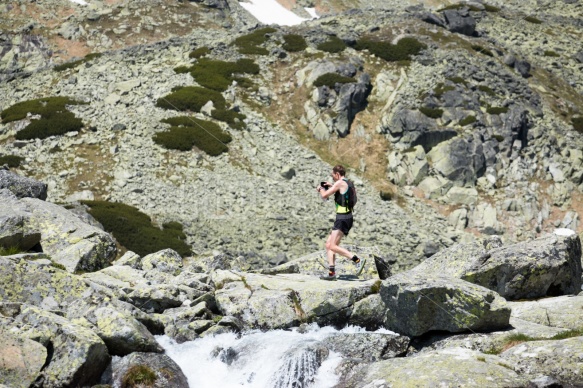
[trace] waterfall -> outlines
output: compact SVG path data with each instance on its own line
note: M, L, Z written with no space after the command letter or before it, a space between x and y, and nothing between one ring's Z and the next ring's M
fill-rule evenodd
M338 331L331 327L320 328L314 324L303 330L274 330L266 332L254 331L242 334L228 333L178 344L167 336L158 336L157 340L164 348L167 354L180 366L187 377L191 387L202 388L206 387L239 388L243 387L266 388L321 388L332 387L340 380L334 371L342 360L341 355L328 350L325 339L332 334L342 332L346 333L365 332L359 327L349 327Z

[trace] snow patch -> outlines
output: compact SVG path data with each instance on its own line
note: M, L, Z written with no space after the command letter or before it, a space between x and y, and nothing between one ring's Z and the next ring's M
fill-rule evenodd
M88 3L86 1L82 0L70 0L71 2L82 5L87 5Z
M313 17L311 18L317 19L318 17L317 12L316 14L316 9L314 8L303 8Z
M275 0L249 0L249 2L240 2L239 4L244 8L263 24L274 24L288 26L299 24L308 19L302 18L285 8ZM306 8L308 12L316 17L314 9L314 15Z
M553 233L559 236L563 236L567 237L577 234L573 230L565 228L558 228L560 229L555 229Z

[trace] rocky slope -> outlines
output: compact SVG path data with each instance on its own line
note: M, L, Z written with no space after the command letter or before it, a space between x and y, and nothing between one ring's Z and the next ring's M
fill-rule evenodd
M277 28L264 45L268 55L241 55L232 41L248 33L257 24L234 2L92 2L86 7L55 0L32 3L17 0L3 6L3 73L7 81L0 85L0 108L5 109L21 101L58 95L69 96L88 103L69 108L86 124L81 131L42 140L18 141L13 137L28 121L0 124L0 153L25 158L18 171L49 183L49 201L62 202L94 198L133 204L158 222L181 221L196 256L216 250L226 251L261 266L262 258L277 264L319 248L331 225L331 205L318 199L313 188L337 162L347 165L360 193L355 228L346 242L378 248L385 255L394 255L405 269L440 249L481 234L499 234L507 241L529 240L558 226L581 230L578 213L581 204L580 185L583 179L581 138L572 121L581 115L583 83L579 20L570 16L582 11L579 2L562 1L540 5L508 2L472 3L467 7L438 13L438 2L422 4L395 2L356 4L330 2L320 8L321 18L293 28ZM244 131L228 129L233 138L228 153L213 158L197 150L186 152L164 149L152 141L152 136L168 127L159 120L180 114L154 105L174 87L198 84L190 75L172 69L197 62L188 55L199 47L210 47L212 59L232 61L248 56L261 67L250 90L236 84L224 93L231 107L246 115ZM335 54L316 49L331 34L350 44L365 37L395 44L404 37L417 39L427 47L407 62L387 62L369 51L350 48ZM353 77L357 81L341 89L312 86L315 79L326 71ZM54 63L90 52L103 52L102 56L60 72L50 68ZM281 49L285 33L301 34L309 46L298 53ZM418 108L442 112L431 119ZM383 201L379 193L394 192L392 201ZM57 9L63 20L46 16Z
M181 368L167 356L153 335L165 334L179 343L222 333L242 333L255 329L308 329L307 324L343 326L356 325L372 330L385 327L393 332L340 333L324 341L309 341L290 351L289 357L306 353L304 368L290 362L282 373L308 385L332 350L344 358L334 372L339 377L338 386L377 386L381 384L489 386L495 387L554 386L580 386L583 382L580 372L582 281L580 238L571 230L561 229L530 242L503 245L499 237L450 246L412 269L389 276L378 268L388 261L368 249L355 247L368 262L361 277L352 276L353 267L343 261L338 265L338 281L321 281L323 250L262 271L245 271L249 263L222 255L184 259L170 249L143 256L128 252L115 262L110 250L116 250L111 238L95 241L96 228L83 222L78 215L62 207L31 196L30 180L0 190L0 243L35 236L43 247L58 243L59 249L50 253L8 254L0 257L0 337L5 345L0 348L0 385L30 387L93 386L99 383L117 387L148 378L150 386L189 386ZM233 347L209 349L208 357L216 357L228 364L246 349ZM93 257L78 247L92 250Z

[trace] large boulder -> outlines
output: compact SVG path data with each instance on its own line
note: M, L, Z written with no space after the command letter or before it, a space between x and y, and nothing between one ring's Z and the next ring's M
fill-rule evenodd
M515 346L500 354L500 357L516 366L516 371L522 375L534 378L541 376L541 375L552 376L557 379L563 384L558 386L583 386L583 375L581 372L583 368L582 352L583 346L583 337L575 337L562 340L550 340L526 342Z
M117 253L115 241L109 234L84 222L74 214L61 206L32 198L25 198L20 201L31 214L28 227L33 230L38 230L41 234L41 243L43 251L51 256L54 261L64 266L69 272L82 271L95 271L107 266L112 262Z
M509 325L510 309L505 300L493 291L487 289L456 278L444 276L436 272L421 274L417 272L403 272L386 279L381 285L380 294L386 307L386 313L384 326L388 329L407 336L419 336L430 331L448 331L454 333L470 330L477 331L491 331L505 328Z
M164 249L164 250L150 254L146 256L141 259L141 269L146 270L156 269L160 271L169 273L174 274L178 272L183 267L182 258L178 253L171 249Z
M407 337L394 334L370 333L339 333L332 335L326 339L327 346L333 351L341 353L345 358L356 359L362 362L374 362L401 356L405 354L411 340Z
M0 359L0 386L29 388L38 377L46 361L47 355L47 350L44 346L37 342L26 338L18 338L0 329Z
M476 22L474 18L470 15L467 9L461 10L445 10L443 13L448 30L452 32L458 33L469 36L473 36L475 33Z
M49 260L45 259L33 261L18 257L0 257L0 300L14 302L31 304L49 310L63 310L68 306L77 302L77 300L91 297L94 292L83 280L63 270L54 267Z
M164 354L148 353L142 353L136 352L117 360L112 363L111 373L111 379L105 382L117 387L134 386L131 382L136 381L135 377L141 372L143 376L151 376L147 386L154 388L164 388L168 387L179 388L189 388L188 380L179 366L168 356Z
M511 316L514 318L550 327L576 330L581 328L583 320L583 295L577 296L562 296L542 299L535 301L509 302L512 312Z
M499 387L523 387L527 386L527 380L514 371L514 365L499 356L488 355L472 350L460 348L451 348L424 353L412 357L398 358L377 362L364 367L343 386L376 387L386 386L393 387Z
M154 352L161 353L163 350L149 330L127 311L116 306L124 302L115 301L111 302L105 301L97 304L81 303L67 310L67 318L91 329L100 337L107 346L108 350L111 355L122 356L135 352Z
M13 193L18 198L26 198L24 197L37 198L44 201L47 197L47 185L43 183L14 173L6 170L0 170L0 189L7 189Z
M19 202L15 195L7 189L0 189L0 245L6 248L17 247L21 250L26 251L40 243L41 235L39 231L31 230L27 227L27 223L31 215Z
M82 326L75 324L60 316L31 306L22 309L21 313L14 320L17 335L22 338L30 338L43 344L51 354L50 361L42 370L43 387L90 386L97 383L102 373L109 363L111 358L103 341L92 331Z
M240 319L246 327L267 329L286 328L295 326L302 322L316 322L320 324L333 324L342 325L346 323L351 312L353 305L359 300L372 293L371 289L375 281L338 281L330 282L320 280L316 277L296 274L264 275L248 273L237 273L233 271L217 271L213 276L213 281L217 288L215 295L218 310L224 315L232 315Z
M571 235L550 234L533 241L528 241L487 250L479 243L458 244L437 253L412 270L415 274L439 273L471 282L495 291L505 298L511 300L578 293L581 288L581 240L572 232Z

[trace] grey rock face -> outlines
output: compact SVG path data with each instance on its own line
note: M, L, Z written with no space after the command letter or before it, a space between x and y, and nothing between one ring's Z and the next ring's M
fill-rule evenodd
M495 330L507 327L510 316L510 309L503 298L488 289L461 280L432 273L421 274L414 272L404 272L393 276L382 283L380 294L387 309L384 326L390 330L409 336L418 336L433 330L443 330L451 332L460 332L468 330Z
M486 168L483 148L481 142L476 141L472 138L455 138L451 140L443 143L432 149L428 156L429 159L433 164L434 169L447 179L453 182L458 186L467 187L472 187L478 178L484 174Z
M557 328L561 328L573 330L579 329L583 318L583 295L573 296L572 295L541 299L536 301L512 302L508 302L512 310L512 317L537 324Z
M473 243L456 245L439 252L412 270L416 274L433 273L440 273L465 280L493 290L509 300L578 293L581 286L581 246L579 238L574 235L569 237L559 236L553 234L533 241L504 246L487 251L481 244Z
M443 13L448 30L452 32L458 33L469 36L473 36L475 32L476 23L474 18L470 16L468 11L447 10L443 12Z
M327 339L328 347L332 350L339 353L348 358L361 360L361 362L375 362L400 356L406 353L410 340L408 337L389 334L365 333L356 333L352 334L336 334Z
M18 175L9 171L4 170L0 170L0 189L9 189L16 197L21 198L29 197L44 200L47 198L47 185L32 179Z
M30 215L19 202L17 198L10 192L6 189L0 189L0 245L6 248L17 247L24 251L28 250L40 242L41 235L38 231L30 230L27 225Z
M38 69L49 65L52 53L43 38L37 35L27 33L5 34L0 33L0 81L9 81L20 75L32 72Z
M53 352L49 363L42 371L43 387L83 386L96 384L110 360L106 345L95 333L88 329L73 323L62 317L34 307L30 306L23 309L21 313L17 316L14 323L19 329L18 336L37 339L46 346L50 346Z
M183 266L182 261L182 257L178 253L171 249L167 249L150 254L142 258L141 263L141 269L146 270L156 269L160 271L168 273L173 274L180 270Z
M30 229L41 231L41 244L44 252L50 255L54 261L65 266L69 272L73 272L78 270L91 271L97 270L109 265L116 255L117 251L114 239L107 233L95 227L88 225L72 213L60 206L32 198L25 198L20 201L31 214L29 225Z
M115 386L122 386L122 382L126 374L132 367L139 366L147 368L155 374L156 379L152 386L154 388L164 388L168 387L185 388L189 387L187 379L180 367L168 356L164 354L146 353L141 353L137 352L131 354L112 363L112 380L105 382Z
M581 375L581 361L580 356L583 345L583 337L574 337L569 339L550 341L538 341L526 342L515 346L500 354L500 357L516 365L516 370L522 374L534 378L538 377L541 375L553 376L558 379L561 383L576 386L583 384L583 378Z
M396 358L371 364L363 369L350 380L347 386L368 386L373 387L380 383L389 386L461 386L516 387L524 387L526 383L525 379L515 372L513 363L497 356L483 354L473 350L458 348L447 349L429 352L412 357Z
M218 310L224 315L231 315L240 319L246 327L274 328L285 328L294 326L305 320L313 321L322 324L331 324L344 325L348 320L352 306L359 300L371 293L372 281L361 282L356 285L349 282L325 282L313 276L294 274L282 274L275 276L246 273L236 273L232 271L216 271L213 275L213 282L217 288L215 295Z
M2 344L0 348L0 385L11 387L27 387L31 386L40 374L42 368L46 361L47 353L47 349L38 342L25 338L19 338L12 335L7 332L0 331L0 340Z

